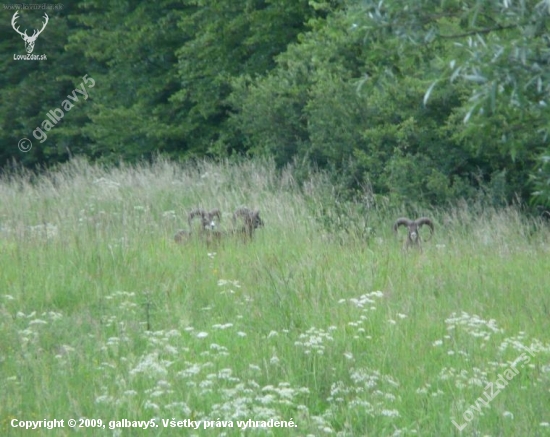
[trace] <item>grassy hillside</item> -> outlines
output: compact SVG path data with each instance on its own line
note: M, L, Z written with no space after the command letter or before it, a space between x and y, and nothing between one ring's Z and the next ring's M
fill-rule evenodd
M315 178L299 191L289 173L278 174L270 164L215 165L203 163L185 168L161 161L151 166L102 169L79 160L37 179L21 173L0 182L0 435L73 435L68 418L90 427L77 429L84 436L184 435L365 436L549 436L550 428L550 233L543 223L525 219L514 209L493 212L465 204L438 211L419 211L434 218L437 232L421 251L402 252L400 241L391 234L392 222L404 212L373 208L360 215L353 206L337 204L323 178ZM171 237L179 229L186 229L186 213L196 207L221 208L223 228L231 228L231 211L242 205L259 208L265 225L248 244L237 238L225 238L221 244L208 245L196 238L184 245L176 245ZM43 420L64 419L64 429L28 431L11 425ZM253 421L279 420L288 427L253 428ZM123 421L150 421L147 431L123 427ZM186 420L201 421L195 431Z

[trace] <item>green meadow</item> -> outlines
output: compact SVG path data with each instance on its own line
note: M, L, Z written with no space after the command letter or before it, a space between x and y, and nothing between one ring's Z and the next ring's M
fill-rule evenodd
M326 178L317 174L298 186L290 170L277 171L270 163L215 164L206 162L178 165L160 160L150 165L103 167L77 160L37 177L23 172L4 177L0 182L0 435L171 436L550 436L550 227L540 219L527 218L517 207L495 210L466 202L437 210L401 210L366 201L356 205L339 201ZM222 209L221 230L232 229L231 213L241 205L259 209L264 223L250 242L230 235L211 245L198 237L178 246L172 239L176 231L187 228L187 213L197 207ZM403 250L404 229L396 237L391 229L395 218L413 213L434 218L435 234L420 250ZM45 429L52 419L64 420L64 428ZM41 428L26 430L25 420ZM77 427L68 427L68 419L75 419Z

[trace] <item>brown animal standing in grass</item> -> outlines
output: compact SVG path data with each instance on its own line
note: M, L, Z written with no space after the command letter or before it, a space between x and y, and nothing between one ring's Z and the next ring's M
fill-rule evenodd
M264 227L264 223L259 214L260 214L259 210L252 210L246 207L241 207L236 210L233 214L233 218L234 232L240 233L252 239L254 231L260 227ZM238 227L237 220L239 220L242 222L242 226Z
M400 218L395 221L393 228L394 232L397 233L399 226L406 226L408 231L407 239L405 241L404 245L404 249L407 249L411 247L414 247L422 250L421 245L421 238L419 233L419 229L424 225L427 225L430 229L430 237L424 241L428 241L432 238L434 231L434 226L432 220L426 217L422 217L416 220L411 220L407 218Z

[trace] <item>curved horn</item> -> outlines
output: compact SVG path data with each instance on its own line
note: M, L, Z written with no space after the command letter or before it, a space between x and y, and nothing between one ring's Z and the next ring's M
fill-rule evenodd
M427 225L430 229L430 237L426 240L424 241L428 241L432 238L434 231L434 226L432 220L426 217L421 217L415 221L418 226L420 226Z
M402 217L402 218L397 219L393 226L394 233L395 232L397 232L399 226L404 226L408 227L409 226L414 222L410 220L410 219Z
M250 215L251 213L250 209L246 207L241 207L236 209L232 217L234 225L236 222L237 217L246 217Z
M204 210L200 209L196 209L196 210L191 211L188 216L188 223L191 230L192 226L192 222L195 217L201 217L201 220L203 227L206 220L206 213Z
M208 213L208 215L211 219L215 217L217 217L218 220L221 221L221 213L220 209L216 208L212 210Z

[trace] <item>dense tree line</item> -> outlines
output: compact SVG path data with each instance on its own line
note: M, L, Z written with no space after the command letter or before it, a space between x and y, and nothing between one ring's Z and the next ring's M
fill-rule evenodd
M49 25L36 41L35 54L47 54L47 61L15 61L13 54L24 54L24 44L11 25L13 11L4 8L0 25L3 60L0 66L0 165L5 166L16 160L27 166L49 165L79 154L107 162L148 159L159 153L179 159L208 156L222 158L238 155L270 156L281 166L294 162L325 170L348 192L375 193L398 203L406 200L434 204L483 195L496 205L516 200L550 205L550 147L549 143L550 37L548 26L550 1L480 0L451 1L289 0L210 0L108 1L89 0L66 2L61 10L20 11L21 28L40 28L43 12L49 13ZM19 151L17 142L26 136L34 143L30 152ZM46 115L56 109L68 108L59 119Z

